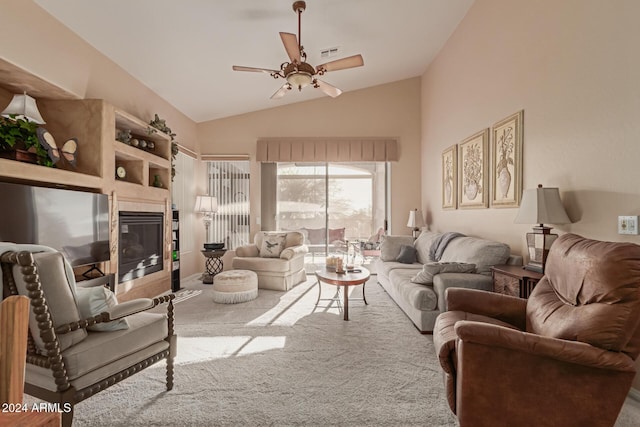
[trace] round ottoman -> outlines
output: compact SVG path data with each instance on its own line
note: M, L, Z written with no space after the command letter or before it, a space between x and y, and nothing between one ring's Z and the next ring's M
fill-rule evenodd
M228 270L220 273L214 276L213 287L213 302L229 304L245 302L255 299L258 295L258 281L256 272L246 270Z

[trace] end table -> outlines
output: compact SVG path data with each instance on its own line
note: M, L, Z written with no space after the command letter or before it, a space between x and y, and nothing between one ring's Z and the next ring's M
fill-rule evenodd
M216 274L220 273L223 269L223 265L222 256L226 253L226 249L210 250L205 249L201 251L205 257L205 264L206 270L202 275L201 279L204 284L213 284L213 279Z
M544 275L540 273L524 269L522 266L508 265L496 265L491 268L493 283L493 291L495 292L527 299L538 282Z

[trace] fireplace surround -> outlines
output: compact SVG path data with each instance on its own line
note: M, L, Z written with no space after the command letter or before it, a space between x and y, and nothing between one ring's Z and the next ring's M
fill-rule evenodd
M124 282L139 278L152 273L163 270L164 226L164 214L156 212L141 212L119 211L119 245L118 268L118 283Z

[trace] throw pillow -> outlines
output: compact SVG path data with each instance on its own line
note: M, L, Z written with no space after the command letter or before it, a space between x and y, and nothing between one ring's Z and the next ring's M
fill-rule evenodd
M380 248L381 251L380 258L381 261L395 261L400 252L401 245L412 245L415 239L411 236L387 235L386 236L382 236Z
M399 253L397 257L396 256L396 261L401 263L408 264L413 264L416 260L416 250L413 246L407 245L402 245Z
M286 239L286 234L279 233L275 234L269 233L264 233L262 243L260 250L260 257L271 258L278 258L284 248L284 244Z
M472 264L452 262L445 262L441 263L435 262L431 262L423 265L423 269L411 278L411 282L419 284L432 285L434 276L441 273L474 273L476 269L476 265Z
M83 319L96 316L112 308L118 304L115 294L107 288L103 286L98 286L86 288L78 286L76 290L77 294L77 300L78 308ZM113 331L117 330L128 329L129 325L126 319L117 320L105 323L99 323L86 328L91 331Z

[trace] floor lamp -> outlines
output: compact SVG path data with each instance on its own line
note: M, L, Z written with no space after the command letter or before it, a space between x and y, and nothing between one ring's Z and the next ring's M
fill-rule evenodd
M214 213L217 212L217 199L212 196L204 195L206 196L197 196L196 201L195 208L195 212L203 214L203 221L205 225L205 246L209 239L209 230L213 217Z

